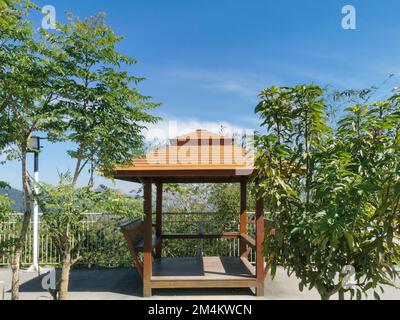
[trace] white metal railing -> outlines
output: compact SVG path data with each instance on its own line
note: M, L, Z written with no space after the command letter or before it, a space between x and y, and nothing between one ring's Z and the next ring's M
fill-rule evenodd
M86 265L108 264L113 265L130 265L129 253L124 240L116 225L107 230L97 230L93 232L91 225L95 224L103 215L99 213L90 213L82 223L86 225L84 229L86 240L83 247L82 263ZM197 232L210 233L218 231L238 231L238 214L233 215L231 220L225 221L222 214L210 212L202 213L171 213L165 212L163 216L163 231L168 232ZM165 240L163 255L173 256L186 255L217 254L227 256L237 256L239 252L239 239L178 240ZM46 229L46 225L39 220L39 231L38 248L40 265L58 265L61 261L56 246L51 237L50 231ZM5 221L0 222L0 242L9 241L18 234L22 213L17 213L9 216ZM32 265L32 250L33 232L32 223L29 224L28 233L21 260L21 265L28 266ZM6 254L0 260L0 266L5 266L9 264L9 260ZM249 223L248 229L250 233L254 233L254 224ZM251 251L249 258L251 262L254 255ZM255 214L249 211L249 217ZM216 215L220 215L221 219L216 219ZM105 261L99 262L100 258Z

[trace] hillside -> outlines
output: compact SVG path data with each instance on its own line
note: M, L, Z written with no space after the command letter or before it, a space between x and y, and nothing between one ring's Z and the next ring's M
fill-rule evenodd
M10 198L14 203L12 206L12 209L17 212L22 212L23 210L23 192L19 190L11 188L6 188L8 189L0 189L0 194L8 194Z

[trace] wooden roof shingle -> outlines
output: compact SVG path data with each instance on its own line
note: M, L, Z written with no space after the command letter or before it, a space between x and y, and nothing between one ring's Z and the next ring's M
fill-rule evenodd
M235 145L234 138L215 134L205 130L196 130L196 131L170 139L170 145L148 153L143 158L136 158L132 160L132 164L127 166L120 166L115 168L114 177L118 179L132 181L139 181L144 178L156 178L161 181L170 182L210 182L239 181L241 177L251 175L254 169L253 164L254 152Z

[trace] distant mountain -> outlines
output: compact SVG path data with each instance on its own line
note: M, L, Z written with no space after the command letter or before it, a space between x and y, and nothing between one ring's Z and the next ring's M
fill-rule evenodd
M9 198L15 203L12 206L12 210L16 212L23 212L23 192L19 190L11 188L8 188L4 189L0 189L0 195L7 194L8 194Z
M23 211L23 192L19 190L13 188L9 188L1 189L0 187L0 195L7 194L9 195L9 198L15 203L11 206L13 211L22 213ZM141 197L137 194L131 193L126 193L119 189L110 189L122 195L129 196L127 197L137 198ZM95 189L95 191L100 192L104 192L104 188L103 186L99 186L99 187Z
M136 191L125 192L123 189L112 188L102 184L100 185L93 190L96 192L104 192L107 190L113 191L114 192L120 195L122 195L136 199L141 198L141 195Z

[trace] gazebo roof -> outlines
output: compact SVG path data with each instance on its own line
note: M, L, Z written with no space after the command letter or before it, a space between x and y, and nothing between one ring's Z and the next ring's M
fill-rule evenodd
M170 139L170 145L148 153L143 158L136 158L132 160L132 165L115 167L114 176L116 179L139 182L144 178L153 178L158 181L163 182L234 182L239 181L244 177L251 175L253 171L253 164L254 152L235 145L233 137L218 135L205 130L199 129L193 132Z

